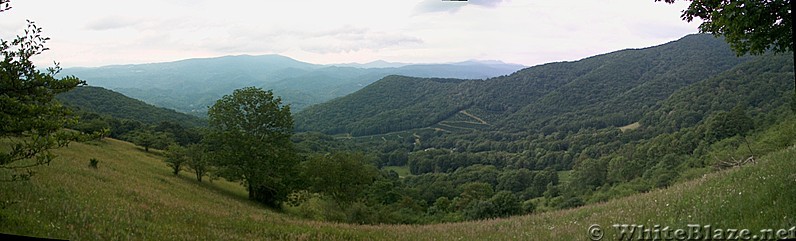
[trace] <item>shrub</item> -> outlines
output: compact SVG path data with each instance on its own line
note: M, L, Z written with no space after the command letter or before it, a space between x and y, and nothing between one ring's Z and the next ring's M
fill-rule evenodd
M96 169L98 168L98 166L99 160L95 158L91 158L89 163L89 167Z

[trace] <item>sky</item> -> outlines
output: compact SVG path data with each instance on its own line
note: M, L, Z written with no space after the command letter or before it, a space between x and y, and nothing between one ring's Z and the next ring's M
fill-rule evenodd
M686 1L669 4L647 0L474 0L466 2L434 0L307 0L296 1L277 0L144 0L132 1L110 0L11 0L11 11L0 13L0 39L9 40L24 32L27 19L34 21L51 40L46 45L51 49L34 59L38 65L51 65L55 60L63 67L91 67L108 65L149 63L232 55L281 54L301 61L319 64L346 63L363 63L379 60L410 63L439 63L469 60L496 60L530 66L557 61L570 61L623 49L648 47L662 44L696 32L699 22L688 23L680 19L681 11L688 6Z

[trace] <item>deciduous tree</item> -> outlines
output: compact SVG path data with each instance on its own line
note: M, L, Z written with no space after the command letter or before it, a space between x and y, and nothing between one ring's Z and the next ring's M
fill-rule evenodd
M311 186L312 191L321 193L330 196L340 203L349 203L355 200L363 191L367 186L372 184L379 176L379 172L374 165L364 162L365 158L362 154L341 153L313 156L311 159L304 163L303 167L305 178Z
M186 148L182 147L177 144L170 144L166 150L166 159L164 160L171 169L174 175L177 176L182 169L185 163L188 161Z
M33 173L30 168L50 163L56 156L49 151L54 148L65 146L71 137L67 132L61 132L62 128L68 123L77 121L70 116L69 111L53 98L56 94L68 91L85 82L73 76L58 78L54 77L60 69L57 63L52 67L43 72L35 66L31 58L47 50L45 43L50 39L41 35L42 29L36 26L34 22L28 20L28 26L24 34L10 41L0 38L0 54L2 58L0 64L0 124L0 138L6 138L10 148L0 151L0 170L10 175L9 181L28 179ZM0 1L0 13L10 9L9 1Z
M230 95L225 95L210 108L208 114L209 118L210 130L208 141L216 153L214 164L226 170L228 180L242 180L248 191L249 198L273 207L278 207L281 202L285 200L292 189L292 181L296 176L296 166L297 160L290 138L293 133L293 122L290 111L290 107L282 104L280 97L274 97L272 92L253 87L249 87L236 90Z
M204 145L200 144L190 144L186 149L187 162L188 168L194 172L196 176L198 182L202 182L203 177L207 174L207 172L210 167L209 159L207 149Z

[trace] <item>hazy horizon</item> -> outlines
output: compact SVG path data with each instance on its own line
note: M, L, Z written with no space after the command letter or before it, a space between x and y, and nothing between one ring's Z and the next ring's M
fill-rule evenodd
M178 0L122 2L111 3L95 0L61 1L46 0L42 1L14 1L12 10L0 14L0 39L11 39L24 31L26 18L35 21L52 40L48 42L49 50L35 60L41 65L50 65L55 60L65 67L88 67L165 62L196 58L205 58L244 54L251 55L278 54L308 63L325 64L368 63L380 60L399 63L446 63L470 60L496 60L528 66L561 61L570 61L623 49L648 47L672 41L697 31L698 22L687 23L680 19L681 11L687 7L687 1L668 4L651 0L620 0L579 2L543 1L472 0L464 3L435 0L391 1L307 1L297 2L236 0L224 2Z

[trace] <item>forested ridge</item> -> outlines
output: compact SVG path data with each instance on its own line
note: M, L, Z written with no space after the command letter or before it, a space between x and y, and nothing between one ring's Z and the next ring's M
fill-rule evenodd
M330 134L350 133L354 135L371 135L431 126L442 120L428 116L450 118L452 112L464 110L497 125L491 126L491 130L524 131L546 128L575 130L586 127L622 126L636 121L648 110L680 88L715 75L749 59L748 57L737 58L723 40L707 35L689 35L680 40L655 47L617 51L572 62L551 63L524 69L511 75L483 80L463 81L450 80L443 82L390 76L365 88L360 92L311 107L296 115L296 124L299 131L319 131ZM378 97L382 101L374 102Z
M198 117L180 113L170 109L153 106L144 102L101 87L87 86L81 86L69 92L60 94L56 98L66 105L80 110L102 114L121 119L137 120L147 124L156 124L166 121L171 121L180 123L191 127L206 126L207 124L206 120Z

